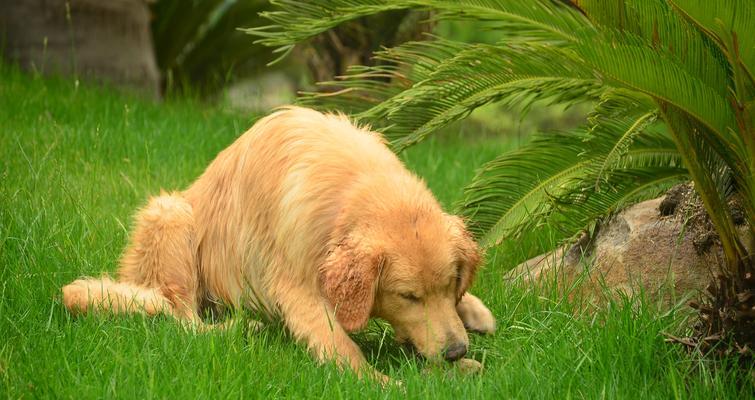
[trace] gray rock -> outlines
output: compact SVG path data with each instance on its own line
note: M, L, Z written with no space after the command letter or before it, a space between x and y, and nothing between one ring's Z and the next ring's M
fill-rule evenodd
M519 265L504 277L508 280L521 280L528 285L544 283L546 277L554 277L559 288L566 288L578 279L584 279L578 292L587 294L595 298L602 298L606 288L611 293L635 294L640 289L652 299L659 299L667 302L676 300L679 296L693 294L702 290L709 284L723 259L722 251L710 224L689 225L689 220L703 220L689 217L690 204L699 202L692 190L692 195L685 200L675 199L674 214L669 214L668 202L664 203L664 197L646 201L630 206L603 224L589 245L580 244L561 247L552 252L535 257ZM705 249L701 251L699 238L705 238ZM745 227L740 227L743 235L746 231Z
M275 71L261 74L252 78L237 82L232 85L226 90L224 100L228 107L240 110L255 112L268 113L277 107L289 104L293 104L296 98L296 88L295 84L287 74L281 71Z

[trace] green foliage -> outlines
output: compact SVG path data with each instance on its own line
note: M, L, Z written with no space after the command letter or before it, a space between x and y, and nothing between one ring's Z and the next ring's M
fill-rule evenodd
M165 91L195 91L201 94L211 93L222 88L226 84L233 79L257 72L272 60L269 50L261 46L250 45L248 36L239 31L238 27L258 24L262 21L259 13L269 8L268 2L264 0L159 0L150 5L153 15L152 32L157 62L165 81Z
M619 300L595 314L585 312L573 298L547 289L535 290L500 283L502 272L526 256L523 249L536 246L535 240L506 243L513 251L491 255L474 288L498 318L500 330L489 336L470 335L470 356L486 364L483 374L472 377L424 371L422 361L402 351L385 324L374 323L354 338L374 366L404 383L403 387L383 387L340 370L333 364L320 364L278 324L267 325L258 333L239 328L202 334L188 331L171 319L104 315L71 316L61 304L61 286L83 275L114 274L127 238L133 212L159 191L183 189L201 173L214 156L251 125L255 116L237 114L203 104L171 99L159 104L66 80L34 79L0 65L0 332L0 398L296 398L499 399L518 398L537 399L598 398L635 399L734 399L751 397L752 387L740 384L752 371L738 372L732 367L710 368L710 363L664 343L663 332L681 335L686 314L680 308L660 313L649 300ZM401 153L408 167L423 177L446 206L459 199L458 186L472 177L474 167L516 146L514 137L481 138L472 143L449 133L433 137Z
M594 109L583 127L574 131L539 136L522 149L502 155L481 168L466 189L459 210L471 220L474 231L485 244L494 245L508 239L520 239L545 226L556 227L565 239L630 201L654 195L672 183L692 178L720 235L730 267L750 257L735 232L726 197L729 188L735 187L745 200L746 217L753 234L755 132L753 63L755 50L749 38L755 37L755 3L731 0L722 2L696 1L619 0L551 1L482 0L454 1L331 0L312 2L288 0L276 2L278 9L265 15L275 24L247 31L262 38L257 42L288 52L295 44L349 19L399 8L433 9L439 19L484 22L502 37L497 43L454 42L441 38L425 43L410 42L376 54L392 63L376 68L354 66L350 75L328 85L339 85L344 89L333 94L307 94L301 101L327 108L345 106L357 118L378 127L398 150L413 144L484 105L496 102L526 110L534 101L555 104L593 103Z

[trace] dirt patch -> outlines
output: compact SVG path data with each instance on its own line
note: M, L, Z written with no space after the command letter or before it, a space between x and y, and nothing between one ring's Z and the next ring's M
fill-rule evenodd
M712 249L721 245L720 239L700 197L691 183L684 183L669 189L659 207L659 214L664 217L674 218L682 222L692 238L695 249L701 255L707 253ZM735 226L742 227L746 222L745 215L739 195L732 195L728 200L727 204L731 212Z

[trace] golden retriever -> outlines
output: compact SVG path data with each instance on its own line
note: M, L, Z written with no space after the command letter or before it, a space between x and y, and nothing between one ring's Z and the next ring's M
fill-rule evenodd
M366 366L364 355L347 334L364 327L371 316L384 319L393 326L397 340L411 343L423 356L459 360L469 348L466 329L487 333L495 330L495 318L479 299L467 293L481 259L478 248L459 217L445 214L423 181L408 171L377 133L352 125L344 116L326 115L310 109L289 107L260 120L218 156L187 191L156 196L136 215L134 230L118 270L118 280L83 278L63 287L64 305L74 313L100 308L116 312L166 313L196 326L204 326L198 312L208 304L219 303L237 307L250 307L280 317L293 335L306 344L318 360L333 360L362 374L382 375Z

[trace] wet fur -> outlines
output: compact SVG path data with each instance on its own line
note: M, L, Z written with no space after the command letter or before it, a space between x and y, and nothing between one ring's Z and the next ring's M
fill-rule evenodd
M264 118L221 153L186 191L155 196L137 213L130 242L122 258L117 280L84 278L63 287L64 305L73 312L104 309L113 312L166 313L196 326L205 326L198 314L202 305L211 302L258 309L282 318L289 330L321 360L334 360L361 373L368 371L361 351L346 333L363 328L370 317L384 318L394 326L398 339L412 342L426 357L437 356L451 344L468 344L466 329L492 333L496 322L480 300L467 293L480 260L479 250L459 218L444 213L424 183L405 168L379 135L351 124L346 118L292 106ZM419 299L406 298L409 292Z

